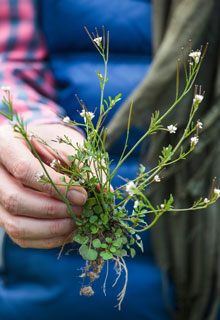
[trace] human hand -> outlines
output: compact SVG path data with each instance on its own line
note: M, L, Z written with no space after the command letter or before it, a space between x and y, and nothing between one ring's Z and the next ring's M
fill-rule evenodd
M36 175L42 172L41 166L38 160L32 154L26 142L15 134L10 126L1 126L0 132L0 224L5 230L15 243L22 247L40 248L45 249L61 246L75 229L75 223L68 213L65 203L62 202L56 192L50 184L44 184L37 182ZM66 134L72 139L73 144L77 142L82 143L84 138L76 131L70 128L57 124L51 125L30 126L30 131L39 136L47 142L53 144L51 140L56 138L56 136ZM71 205L73 212L78 216L82 214L83 206L87 199L87 195L84 189L77 187L71 187L68 193L67 197ZM60 179L61 175L52 169L48 164L54 159L54 155L50 149L35 141L34 143L38 153L44 162L49 174L55 183L60 183ZM70 151L67 145L57 145L54 146L64 157L68 154L73 153L73 150ZM63 195L65 192L65 188L58 186L59 190Z

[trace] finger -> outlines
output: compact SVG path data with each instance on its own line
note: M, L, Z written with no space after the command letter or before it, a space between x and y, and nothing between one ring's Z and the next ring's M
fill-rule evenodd
M61 219L40 219L28 217L20 216L15 216L10 214L0 205L1 222L6 232L14 239L24 239L35 240L48 239L58 237L67 236L76 229L76 225L73 219L69 218Z
M27 248L44 249L52 249L54 248L64 246L62 245L66 244L66 237L59 237L48 239L35 240L17 239L10 237L16 244L23 248Z
M0 161L14 177L24 184L37 190L42 191L56 198L60 199L60 197L57 193L54 188L50 183L44 184L37 181L36 176L44 171L43 170L39 162L33 155L24 143L19 139L15 142L11 143L10 139L3 142L1 138L0 140L1 151L0 156ZM70 187L67 197L70 202L75 205L84 205L87 199L87 193L83 188L79 187ZM60 184L62 175L58 173L48 166L46 164L45 167L51 178L55 184ZM66 191L66 187L62 186L57 186L58 190L64 195Z
M55 199L41 192L35 191L25 187L20 183L12 176L0 165L0 202L7 211L12 214L16 215L29 216L39 218L53 219L56 218L69 218L70 214L65 204L61 201ZM83 207L72 206L71 208L73 212L76 216L82 216Z

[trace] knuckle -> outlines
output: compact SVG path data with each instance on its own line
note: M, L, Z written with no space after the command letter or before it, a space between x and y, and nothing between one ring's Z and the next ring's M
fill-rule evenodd
M11 213L17 213L18 211L18 194L16 193L10 193L12 194L7 194L3 197L2 202L3 207L7 210L6 211L10 212Z
M50 229L50 233L52 236L56 236L60 234L61 232L62 234L62 222L60 221L56 221L52 222L49 229Z
M52 203L47 203L44 209L45 217L47 218L51 218L55 217L58 212L57 211L57 205Z
M29 170L29 164L25 159L21 159L17 161L16 161L13 166L12 169L12 173L16 179L22 180L26 180L25 179Z

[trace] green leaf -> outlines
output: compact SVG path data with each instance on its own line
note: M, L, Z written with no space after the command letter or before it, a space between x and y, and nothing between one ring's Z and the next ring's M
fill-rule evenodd
M94 239L92 242L93 247L96 248L100 248L101 247L101 243L99 239Z
M101 216L100 216L102 221L103 221L104 224L107 224L108 222L108 216L105 214L101 214Z
M122 230L120 228L116 230L115 235L116 237L120 237L122 233Z
M83 210L83 216L88 217L90 217L93 213L94 212L90 209L87 209L87 208Z
M127 239L125 237L121 238L123 237L119 238L113 241L113 245L117 247L122 247L122 245L127 243Z
M78 234L76 234L73 236L73 240L78 243L80 244L84 244L88 243L89 239L88 236L82 236Z
M127 238L126 237L122 237L124 238L120 238L122 239L122 243L125 244L127 243Z
M110 249L111 252L114 253L116 252L116 249L113 245Z
M100 255L104 260L108 260L113 258L113 257L112 253L111 253L107 251L102 251L100 254Z
M146 171L146 167L142 164L140 164L139 167L140 174L142 174Z
M122 246L122 242L121 242L120 238L118 239L113 241L112 244L114 246L117 248L120 248Z
M86 203L85 206L86 208L90 208L96 204L97 202L96 198L94 196L93 198L89 198Z
M93 207L94 212L97 214L98 214L102 213L103 209L98 205L97 205Z
M107 243L111 243L112 242L112 238L108 237L106 237L105 240Z
M96 226L92 225L90 227L92 235L93 234L94 234L98 232L98 228Z
M136 252L134 248L130 248L130 254L132 258L134 258L136 254Z
M89 222L93 224L94 223L98 220L98 217L94 215L90 217Z
M141 240L141 237L137 234L136 233L136 238L137 240Z
M62 182L66 183L66 177L65 176L61 176L60 179Z
M82 255L82 256L87 253L89 249L88 246L83 244L83 245L80 246L79 251L80 255Z
M79 253L80 253L84 260L87 260L91 261L96 260L96 259L98 255L97 251L93 249L87 247L89 246L86 245L82 245L79 249Z
M75 156L69 155L68 154L68 158L72 164L72 162L75 162Z
M118 249L115 253L115 255L120 257L125 256L127 255L127 251L124 249Z
M172 204L174 201L172 194L170 194L170 197L167 203L168 204L170 205L168 206L172 205Z
M108 247L106 243L102 243L101 246L103 248L107 248Z
M143 253L144 251L143 244L142 240L138 242L137 243L137 244L140 248Z

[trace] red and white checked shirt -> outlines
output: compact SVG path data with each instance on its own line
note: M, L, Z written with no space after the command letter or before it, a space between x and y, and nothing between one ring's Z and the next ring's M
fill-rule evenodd
M37 19L38 14L37 9L37 0L0 0L0 86L10 86L13 99L14 108L22 115L26 122L38 123L57 122L58 118L56 112L62 112L60 108L56 105L55 100L54 80L48 65L47 58L48 53ZM6 120L0 114L0 124L4 124ZM0 94L2 97L3 93L1 90ZM0 102L0 108L2 107Z

